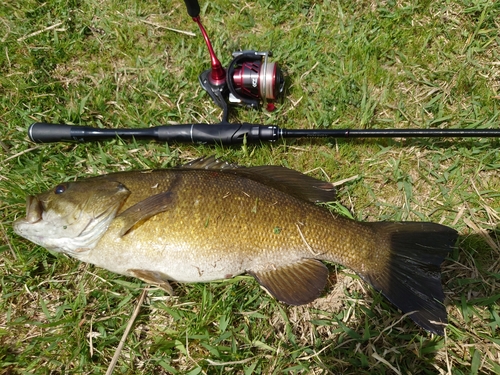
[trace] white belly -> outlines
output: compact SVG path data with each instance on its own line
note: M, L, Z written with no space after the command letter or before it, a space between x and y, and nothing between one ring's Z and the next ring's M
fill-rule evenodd
M103 246L100 242L95 248L84 254L79 254L78 258L114 272L127 275L129 269L136 269L159 272L167 276L169 280L181 282L205 282L229 278L244 273L247 269L251 268L253 263L252 259L246 259L238 254L238 250L228 251L220 251L208 248L203 249L193 248L189 243L172 243L158 239L153 243L146 246L125 236L126 240L120 238L114 240L112 245Z

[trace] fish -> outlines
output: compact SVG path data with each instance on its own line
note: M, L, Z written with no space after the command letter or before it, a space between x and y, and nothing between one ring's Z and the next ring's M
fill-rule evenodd
M214 157L206 157L169 169L118 172L61 183L40 195L27 195L26 216L12 223L15 233L49 250L67 255L119 274L134 277L172 292L170 282L191 283L228 279L245 273L250 275L277 300L290 305L303 305L312 302L323 294L330 274L324 262L340 264L350 269L425 330L443 336L447 320L441 276L441 265L457 242L457 231L447 226L430 222L360 222L334 213L321 203L335 201L337 192L332 184L281 166L269 165L247 167L225 162Z

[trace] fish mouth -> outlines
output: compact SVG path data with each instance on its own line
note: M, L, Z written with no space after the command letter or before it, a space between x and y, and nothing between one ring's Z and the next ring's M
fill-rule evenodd
M42 203L37 197L33 196L27 196L26 201L26 220L27 222L32 224L37 222L41 220L43 211Z

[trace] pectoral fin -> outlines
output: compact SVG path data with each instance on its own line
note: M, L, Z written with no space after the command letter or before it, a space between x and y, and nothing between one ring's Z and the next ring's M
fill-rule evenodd
M126 234L137 224L165 211L171 205L173 198L173 194L170 192L162 192L164 193L157 194L143 200L130 207L118 215L115 220L121 220L120 225L123 227L119 233L120 237Z
M318 298L325 287L329 272L326 266L320 261L313 259L303 259L303 260L278 268L261 271L255 271L249 270L248 272L278 300L291 305L300 305L309 303Z
M130 274L130 275L150 284L156 284L166 291L171 295L174 295L173 290L170 284L166 275L162 273L157 271L153 271L138 269L130 269L126 271Z

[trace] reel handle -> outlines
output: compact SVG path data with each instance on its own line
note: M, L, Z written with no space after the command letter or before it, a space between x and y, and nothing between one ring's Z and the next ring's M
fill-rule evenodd
M200 8L199 4L197 0L184 0L186 5L187 11L190 17L194 18L198 17L200 12Z

